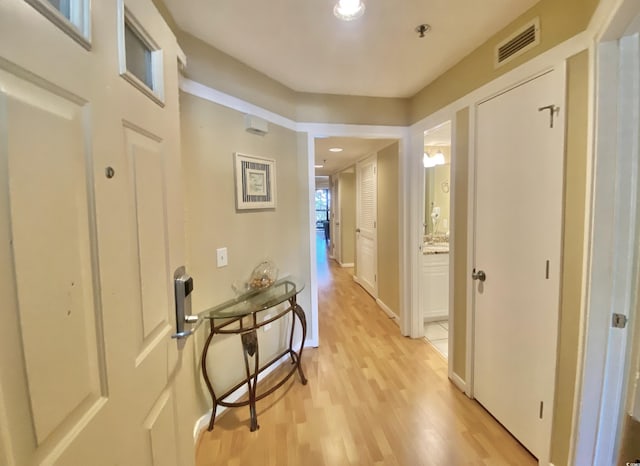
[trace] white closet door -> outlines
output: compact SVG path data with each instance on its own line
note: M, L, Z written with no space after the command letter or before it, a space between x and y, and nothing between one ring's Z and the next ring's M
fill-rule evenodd
M552 71L481 104L477 110L475 244L475 267L486 274L486 281L475 281L474 348L474 397L541 461L548 459L554 398L560 278L564 153L563 148L564 124L562 75L557 71ZM561 108L551 116L551 109L538 109L549 105L556 105Z
M374 155L357 164L356 171L356 277L361 286L374 297L377 297L377 156Z

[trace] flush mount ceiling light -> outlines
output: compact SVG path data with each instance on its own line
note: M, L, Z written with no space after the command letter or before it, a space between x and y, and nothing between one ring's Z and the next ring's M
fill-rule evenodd
M364 2L363 4L361 0L339 0L334 9L334 15L338 18L345 21L351 21L356 19L360 17L364 14L365 8Z
M343 150L343 148L335 147L334 148L330 148L329 151L332 152L342 152Z

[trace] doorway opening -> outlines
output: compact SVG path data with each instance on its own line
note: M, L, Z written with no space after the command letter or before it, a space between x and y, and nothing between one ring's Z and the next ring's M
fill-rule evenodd
M422 217L422 247L420 251L420 290L419 297L421 314L424 322L424 338L448 360L449 348L449 277L450 251L449 247L451 160L451 122L447 121L424 132L424 152L423 156L424 186Z
M327 267L323 260L330 261L347 270L354 280L368 292L383 311L397 322L400 306L400 236L399 232L400 176L400 143L397 139L358 137L319 137L314 139L315 163L315 189L317 269L320 289L323 284L323 274Z

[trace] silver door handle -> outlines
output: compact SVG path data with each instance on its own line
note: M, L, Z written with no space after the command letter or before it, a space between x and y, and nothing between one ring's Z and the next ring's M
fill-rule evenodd
M191 294L193 290L193 279L187 274L184 266L180 266L174 273L175 310L176 314L176 333L170 337L177 339L183 339L193 334L197 328L201 325L202 320L199 321L198 316L191 315ZM185 324L196 325L190 329L185 329Z
M478 280L482 282L484 282L486 279L486 275L484 271L480 270L479 269L476 273L476 269L474 268L471 276L473 280Z
M196 332L196 331L204 321L204 318L198 318L198 316L185 316L185 323L194 324L195 322L195 326L188 330L186 330L172 334L171 337L173 339L183 339L188 337Z

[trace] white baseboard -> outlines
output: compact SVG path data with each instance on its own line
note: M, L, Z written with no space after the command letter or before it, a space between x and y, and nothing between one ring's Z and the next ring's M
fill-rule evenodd
M396 324L399 324L399 319L398 315L389 308L384 302L379 299L376 299L376 302L381 309L392 319L394 320Z
M194 442L197 442L199 434L202 430L207 428L212 413L212 409L210 409L196 421L193 432ZM262 379L271 373L282 364L285 360L289 361L289 354L287 353L260 374L260 379ZM244 384L227 397L224 401L233 402L237 401L248 392L246 384ZM218 406L216 412L216 419L218 419L222 414L226 412L228 408L223 406ZM310 342L306 342L305 347L310 346ZM205 395L210 398L208 393ZM298 347L298 345L294 345L294 347Z
M450 378L450 379L454 384L459 389L464 393L466 393L466 383L460 376L453 372Z
M352 262L348 263L339 263L339 265L343 268L352 268L356 265Z
M320 345L319 344L316 340L312 340L308 339L305 341L304 348L316 348ZM295 347L297 347L296 345Z
M425 322L431 322L436 321L447 320L449 316L448 315L446 311L442 311L442 312L439 311L434 313L429 313L429 315L425 315L423 318L424 323Z

